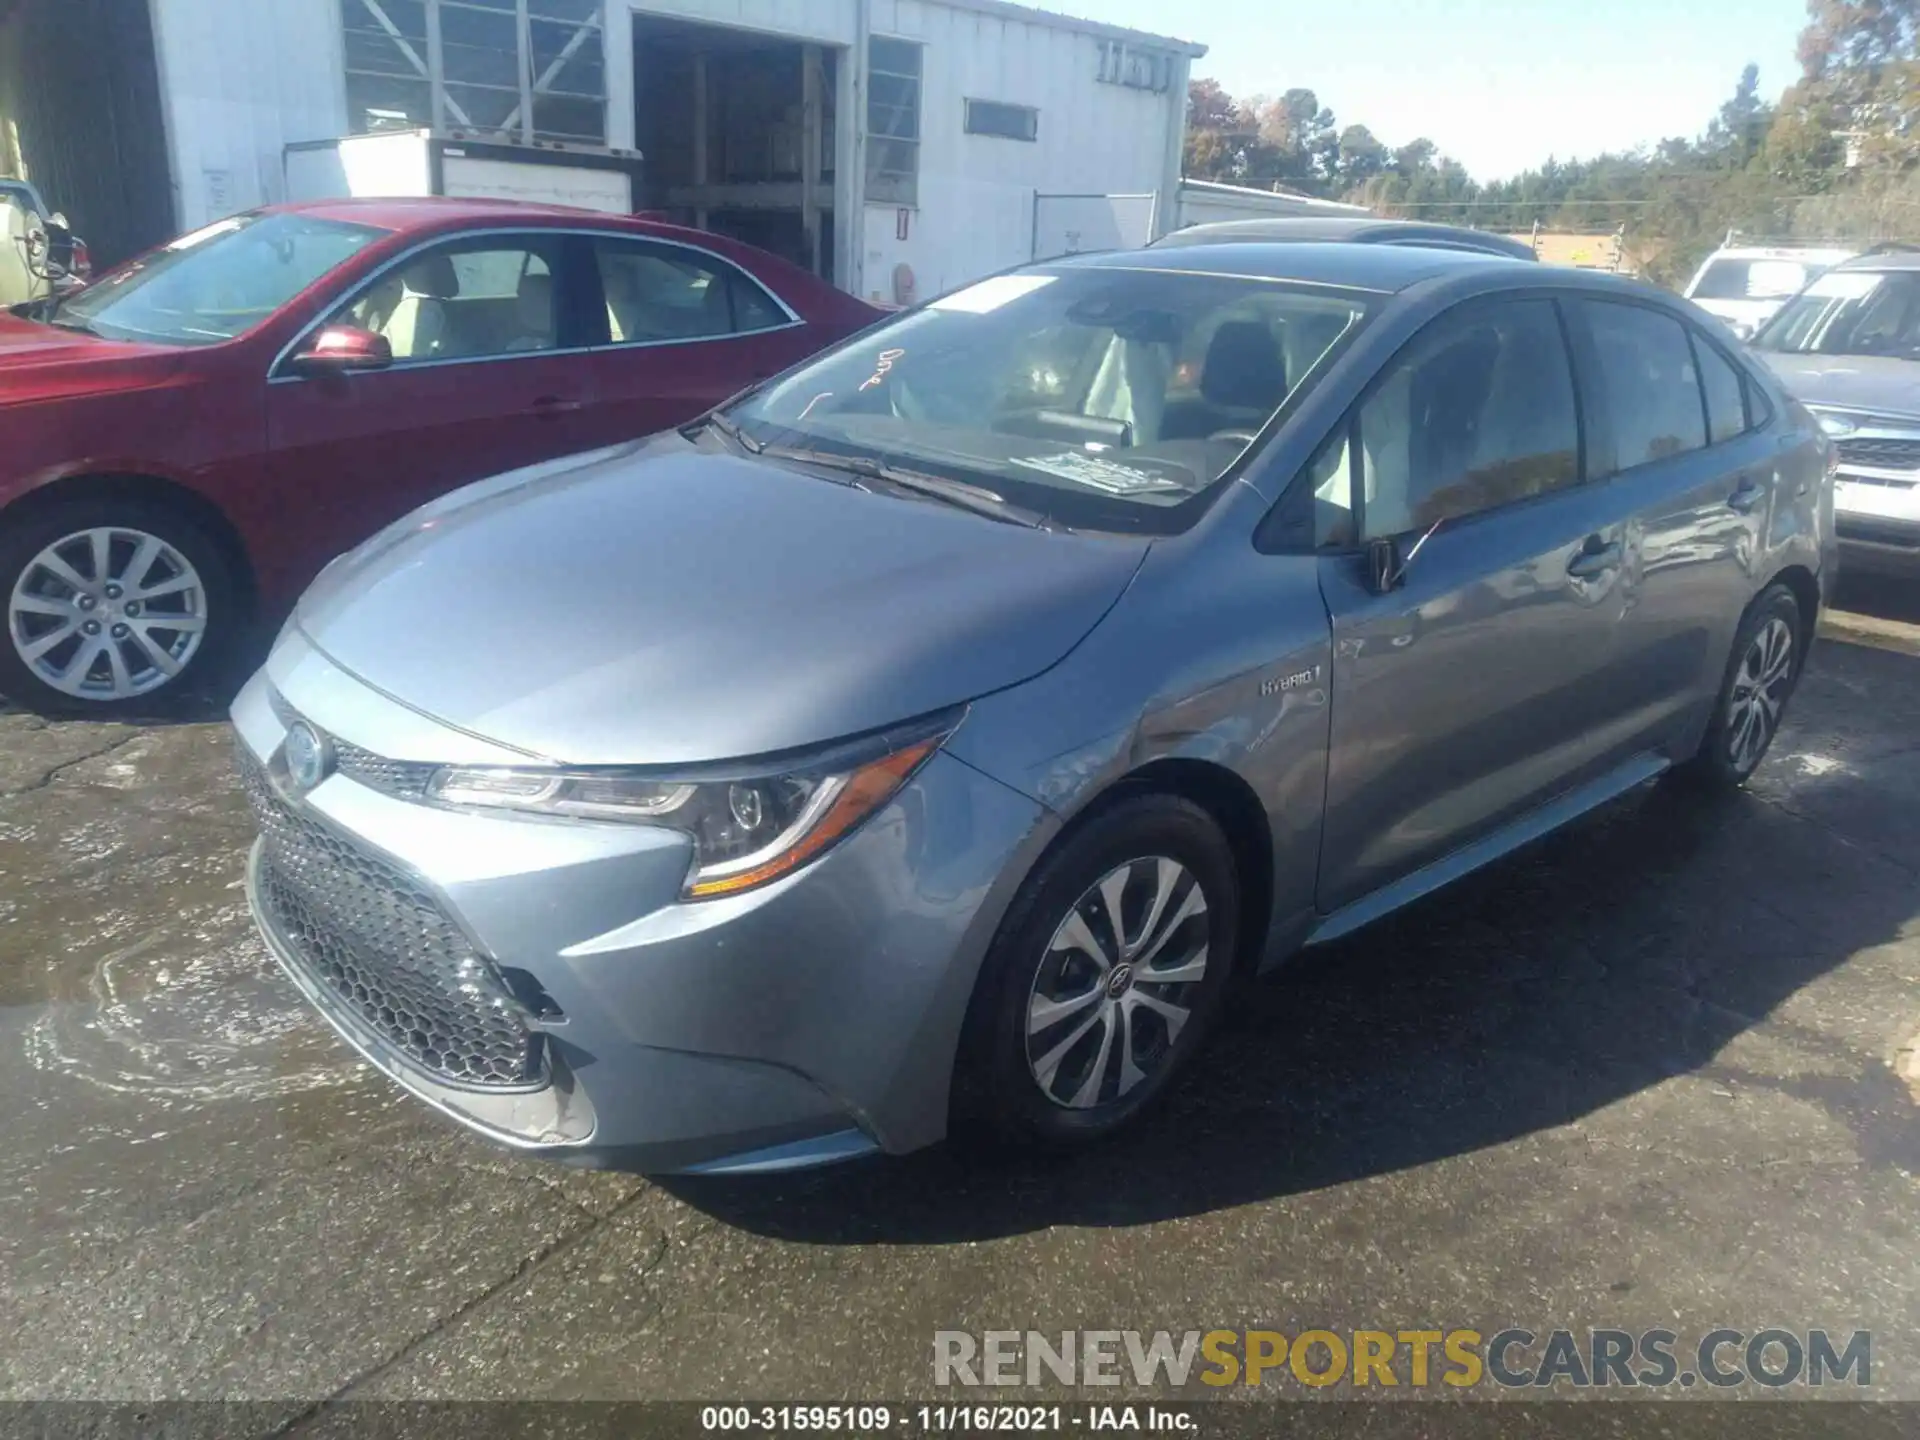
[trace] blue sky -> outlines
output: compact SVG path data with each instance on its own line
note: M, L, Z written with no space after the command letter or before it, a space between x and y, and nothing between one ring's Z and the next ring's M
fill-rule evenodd
M1806 18L1805 0L1032 0L1044 7L1210 45L1194 73L1213 77L1237 96L1310 87L1341 123L1366 122L1385 143L1397 144L1425 134L1482 180L1505 177L1554 157L1582 157L1700 131L1734 87L1744 63L1760 65L1762 91L1773 99L1795 76L1794 45Z

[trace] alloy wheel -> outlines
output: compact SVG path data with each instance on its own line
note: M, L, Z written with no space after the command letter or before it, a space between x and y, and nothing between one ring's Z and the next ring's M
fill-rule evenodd
M102 703L147 695L174 680L191 662L202 644L208 620L206 586L193 565L177 548L157 536L128 527L96 527L73 533L46 546L26 564L14 585L8 605L9 637L17 655L36 677L64 695Z
M1055 930L1033 981L1027 1007L1027 1057L1032 1078L1051 1102L1067 1109L1087 1110L1125 1097L1166 1065L1200 995L1210 958L1208 901L1196 878L1181 863L1161 855L1132 860L1110 870L1081 896Z
M1743 775L1757 765L1776 731L1793 677L1794 645L1792 628L1777 614L1756 632L1740 662L1729 697L1729 712L1726 728L1729 759L1735 770Z

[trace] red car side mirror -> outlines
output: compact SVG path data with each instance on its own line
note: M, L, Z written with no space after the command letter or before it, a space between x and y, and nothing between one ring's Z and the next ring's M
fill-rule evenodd
M391 366L394 358L390 342L385 336L359 327L341 325L325 327L314 334L288 361L288 368L296 374L309 375L339 374L383 369Z

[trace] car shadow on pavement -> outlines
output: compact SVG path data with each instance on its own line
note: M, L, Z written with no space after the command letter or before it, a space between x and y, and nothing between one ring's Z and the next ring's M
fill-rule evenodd
M1277 975L1253 986L1181 1084L1136 1132L1069 1159L986 1157L953 1147L792 1176L665 1179L662 1186L701 1210L754 1233L824 1244L968 1242L1063 1225L1123 1227L1194 1215L1408 1169L1564 1125L1676 1076L1701 1071L1724 1091L1767 1092L1822 1106L1851 1128L1866 1162L1920 1170L1920 1132L1901 1082L1877 1057L1865 1064L1849 1046L1819 1079L1755 1072L1721 1060L1727 1044L1858 951L1893 940L1916 911L1920 842L1898 860L1858 847L1765 791L1708 800L1658 784L1505 862L1339 943L1302 953ZM1821 771L1820 813L1884 802L1888 780L1872 766ZM1827 1053L1835 1042L1791 1017L1774 1017L1797 1045ZM1875 653L1864 664L1920 667L1911 658ZM1904 797L1920 799L1908 769Z

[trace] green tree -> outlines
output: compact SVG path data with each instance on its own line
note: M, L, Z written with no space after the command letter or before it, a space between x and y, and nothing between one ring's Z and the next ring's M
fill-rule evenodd
M1246 166L1245 149L1253 141L1256 128L1252 115L1214 79L1200 79L1189 82L1188 121L1184 158L1184 173L1196 179L1233 180L1243 177Z
M1337 143L1335 177L1338 193L1346 194L1365 186L1385 171L1391 158L1390 150L1363 124L1350 124L1340 131Z
M1809 0L1809 21L1798 46L1803 75L1793 97L1799 116L1798 154L1820 156L1822 152L1806 143L1822 126L1837 132L1844 163L1883 171L1908 169L1920 161L1920 0Z

